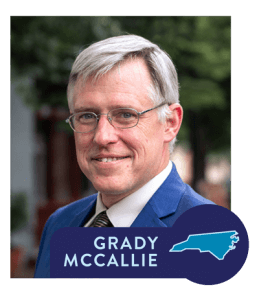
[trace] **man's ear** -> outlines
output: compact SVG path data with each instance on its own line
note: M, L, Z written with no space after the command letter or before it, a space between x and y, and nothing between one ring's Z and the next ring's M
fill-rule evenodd
M183 110L180 104L176 103L169 105L170 112L171 110L171 115L168 117L167 118L165 125L165 133L164 137L165 142L169 142L173 140L176 136L178 133L182 123L183 115Z

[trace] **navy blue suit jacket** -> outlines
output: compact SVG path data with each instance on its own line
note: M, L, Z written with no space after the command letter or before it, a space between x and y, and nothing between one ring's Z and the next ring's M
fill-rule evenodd
M167 178L144 207L131 226L132 227L171 227L180 215L187 210L197 205L210 204L214 204L214 203L204 198L198 194L188 185L182 181L177 172L175 165L173 164L172 170ZM53 234L58 229L66 227L83 227L84 225L95 208L97 198L97 194L79 200L61 208L52 214L46 223L42 235L35 273L34 277L46 278L50 277L50 241Z

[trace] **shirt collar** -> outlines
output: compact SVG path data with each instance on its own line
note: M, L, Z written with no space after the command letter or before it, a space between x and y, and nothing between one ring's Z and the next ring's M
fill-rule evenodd
M106 210L109 218L114 226L115 227L130 227L133 222L150 199L157 190L162 184L171 172L172 168L172 163L170 160L166 168L138 190L123 199L112 206L108 210L102 202L100 193L98 192L96 207L96 211L94 217L102 211Z

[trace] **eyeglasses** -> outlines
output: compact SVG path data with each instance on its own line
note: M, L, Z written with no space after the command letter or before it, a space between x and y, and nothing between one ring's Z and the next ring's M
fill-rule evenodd
M101 115L107 115L108 120L113 127L121 129L126 129L134 127L139 123L139 117L143 114L167 104L168 103L162 103L157 106L141 112L139 112L132 108L119 108L111 110L106 114L96 114L92 112L82 112L76 113L72 115L67 119L66 118L66 123L69 123L71 127L75 132L80 133L88 133L96 128Z

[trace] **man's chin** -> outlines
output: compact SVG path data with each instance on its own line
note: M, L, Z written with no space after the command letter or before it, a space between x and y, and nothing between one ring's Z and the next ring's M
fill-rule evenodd
M121 188L115 187L110 187L108 188L101 188L97 189L96 187L97 192L98 191L103 195L121 195L126 193L130 193L130 189L124 189L120 187Z
M114 184L109 184L111 185L105 184L93 184L95 188L95 189L103 195L108 197L111 196L120 196L123 198L132 193L133 188L129 185L125 186L124 187L122 183Z

